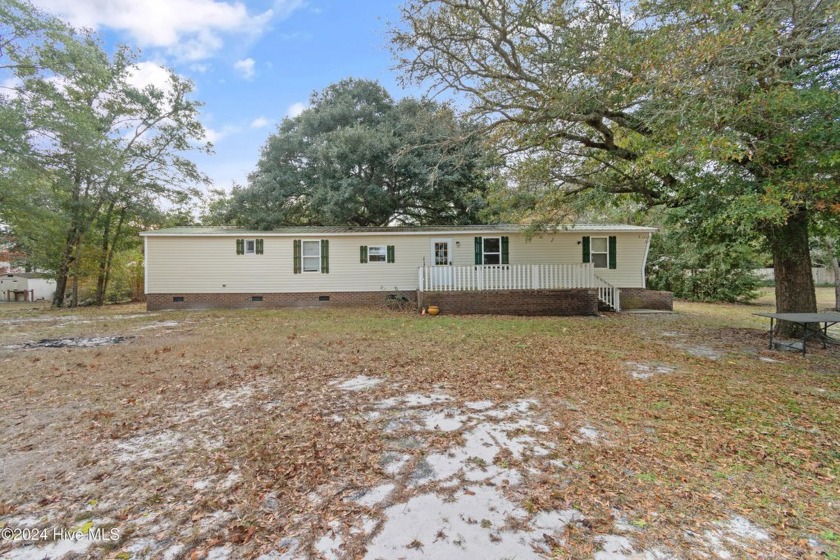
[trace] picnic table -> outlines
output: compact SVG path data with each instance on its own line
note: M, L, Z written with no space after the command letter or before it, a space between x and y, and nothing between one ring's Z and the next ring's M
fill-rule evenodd
M7 289L6 292L6 301L9 302L15 301L16 302L20 301L20 296L23 296L23 302L34 301L34 289L27 290L19 289ZM14 297L14 300L11 298Z
M773 350L774 324L776 320L786 321L798 324L803 327L802 346L802 354L805 355L807 340L817 334L822 334L823 348L826 348L826 341L828 337L827 330L830 326L840 323L840 312L823 312L819 313L755 313L753 315L770 318L769 341L769 348ZM817 325L815 329L812 325Z

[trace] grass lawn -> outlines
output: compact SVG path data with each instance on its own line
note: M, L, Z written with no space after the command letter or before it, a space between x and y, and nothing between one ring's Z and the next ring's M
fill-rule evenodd
M0 540L0 557L35 558L69 555L117 558L482 558L526 557L587 558L840 558L840 347L811 345L807 355L767 350L766 321L751 313L773 310L771 293L752 305L675 304L676 315L608 314L599 318L545 318L422 316L379 309L301 309L146 313L141 305L54 311L30 304L0 305L0 527L48 529L50 538ZM121 344L66 348L23 348L23 344L46 338L128 336ZM97 538L71 540L54 537L53 528L84 531ZM820 288L820 308L833 306L833 290Z

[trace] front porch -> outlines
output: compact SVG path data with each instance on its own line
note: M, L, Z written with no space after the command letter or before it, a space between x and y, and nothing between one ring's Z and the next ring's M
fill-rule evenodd
M418 268L418 290L421 297L426 293L475 292L503 292L540 291L549 296L549 292L571 290L592 291L596 294L598 302L615 311L621 311L620 290L597 275L593 263L577 264L483 265L454 266L450 265L432 266L422 266Z

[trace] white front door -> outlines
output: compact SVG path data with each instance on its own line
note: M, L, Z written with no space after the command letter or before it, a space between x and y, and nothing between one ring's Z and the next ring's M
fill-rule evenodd
M452 267L454 255L452 251L453 247L453 243L451 238L433 238L431 241L431 261L432 265L430 283L431 281L431 290L449 287L452 283Z

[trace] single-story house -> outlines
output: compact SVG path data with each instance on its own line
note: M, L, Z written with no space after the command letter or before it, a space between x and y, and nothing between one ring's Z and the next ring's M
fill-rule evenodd
M52 300L56 287L56 281L39 274L31 273L22 273L18 274L8 273L0 276L0 301L25 301Z
M405 298L422 306L437 304L443 313L500 313L534 315L597 314L599 309L621 310L632 307L671 308L670 294L645 290L645 265L653 228L624 225L577 225L528 237L523 225L494 225L413 227L285 227L264 232L230 227L179 227L143 232L145 255L145 289L148 310L162 309L353 305L384 304L388 298Z

